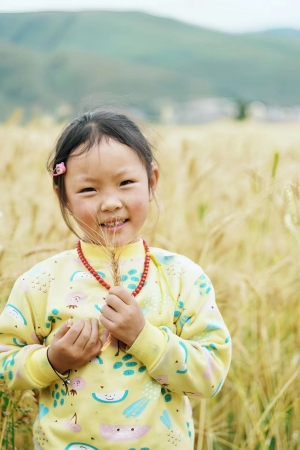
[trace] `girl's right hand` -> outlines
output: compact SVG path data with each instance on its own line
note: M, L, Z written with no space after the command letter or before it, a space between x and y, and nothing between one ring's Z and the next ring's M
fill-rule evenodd
M93 319L92 321L87 319L83 320L79 320L70 325L69 320L57 331L48 350L48 357L51 364L54 369L61 374L65 373L68 369L75 369L84 365L98 355L99 355L102 347L102 343L99 337L99 323L97 319Z

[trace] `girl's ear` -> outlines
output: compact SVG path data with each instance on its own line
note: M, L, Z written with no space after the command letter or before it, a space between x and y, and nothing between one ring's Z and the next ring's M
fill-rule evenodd
M53 189L58 199L58 200L60 204L60 199L58 190L58 186L56 185L54 185ZM71 215L71 211L69 207L68 202L65 206L65 208Z
M58 198L59 198L58 191L58 186L56 185L54 185L53 189Z
M154 195L157 185L159 177L159 172L157 166L153 163L151 163L151 167L152 169L149 186L150 190L149 199L149 201L152 201L154 197Z

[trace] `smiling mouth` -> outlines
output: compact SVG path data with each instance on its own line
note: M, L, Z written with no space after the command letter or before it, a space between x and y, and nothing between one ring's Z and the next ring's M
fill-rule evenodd
M104 228L111 229L116 228L121 226L127 222L128 222L129 219L115 219L117 220L113 220L105 222L100 224L101 227L106 227Z

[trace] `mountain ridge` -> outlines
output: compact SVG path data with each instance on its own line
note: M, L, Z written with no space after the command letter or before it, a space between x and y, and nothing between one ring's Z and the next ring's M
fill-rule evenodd
M234 34L215 31L167 18L139 12L113 12L109 11L0 13L0 59L2 63L0 70L0 98L7 111L13 110L18 104L30 110L39 107L43 110L52 112L61 104L68 104L75 108L82 97L106 91L125 98L128 106L139 108L147 114L157 114L163 104L186 102L208 96L227 97L237 100L251 101L258 100L270 104L280 104L284 106L300 104L298 81L300 73L300 30L269 30L253 33Z

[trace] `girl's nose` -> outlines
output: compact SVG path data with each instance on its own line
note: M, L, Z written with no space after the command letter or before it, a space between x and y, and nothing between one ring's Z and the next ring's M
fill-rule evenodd
M123 204L121 200L117 195L112 194L104 196L101 202L101 210L102 212L106 211L110 211L112 212L123 207Z

